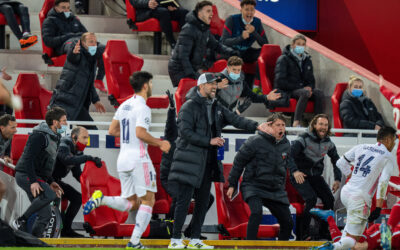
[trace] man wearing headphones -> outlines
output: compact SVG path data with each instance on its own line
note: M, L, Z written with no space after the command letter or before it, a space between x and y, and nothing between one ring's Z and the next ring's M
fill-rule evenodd
M80 183L80 176L82 172L80 166L83 163L87 161L94 161L97 167L101 167L102 165L100 158L82 154L89 140L89 135L87 130L83 127L77 126L71 132L71 137L62 137L57 156L56 163L54 168L53 175L54 179L64 191L64 194L62 198L66 198L70 203L63 218L63 228L61 232L61 237L85 237L77 233L71 228L73 220L80 209L82 201L81 194L70 185L63 182L61 179L67 176L70 171L76 180Z

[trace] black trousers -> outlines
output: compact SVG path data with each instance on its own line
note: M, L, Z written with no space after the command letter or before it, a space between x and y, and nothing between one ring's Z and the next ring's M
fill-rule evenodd
M304 183L298 184L292 176L291 181L292 184L302 197L306 203L305 208L303 214L299 219L299 223L297 229L297 235L300 240L309 235L311 216L309 212L316 204L317 198L321 199L324 205L324 209L327 210L333 209L334 203L334 198L332 192L330 188L322 176L307 176ZM328 224L323 222L321 225L321 233L325 236L328 232Z
M249 219L247 230L247 240L256 240L259 228L262 218L262 205L268 208L273 216L277 219L280 226L280 232L279 230L278 240L289 240L293 226L293 222L291 214L289 209L289 205L287 205L271 200L267 199L263 199L256 196L248 198L247 202L250 208L251 212Z
M186 9L180 8L174 11L169 11L167 8L158 6L160 7L158 7L151 11L151 17L153 17L159 20L162 32L166 34L166 39L171 45L176 43L175 39L173 35L173 31L171 21L173 20L178 22L181 28L185 23L185 19L186 15L188 12Z
M90 116L89 112L89 108L83 107L82 108L80 111L80 112L75 120L78 121L94 121L92 117ZM93 125L79 125L83 127L84 127L89 130L96 130L98 129L97 126Z
M315 114L319 114L323 113L324 107L324 94L321 90L317 89L313 89L313 93L312 93L311 97L308 97L309 92L303 88L299 89L298 89L291 92L291 97L297 99L297 103L294 116L294 120L296 120L301 121L303 113L305 112L307 106L307 102L310 100L314 100L314 112Z
M3 3L5 4L0 4L0 13L1 13L5 16L8 25L14 34L20 40L23 36L23 32L29 32L30 34L30 24L28 8L21 3ZM15 19L15 14L17 14L20 18L22 28L22 32L20 29L16 17Z
M65 213L63 220L63 230L67 230L65 231L71 230L72 223L80 208L82 203L82 198L81 193L75 190L72 186L61 181L57 181L57 182L63 190L64 194L62 198L66 198L69 202L69 205Z
M200 239L201 230L206 214L209 201L211 182L210 170L206 168L200 188L195 188L189 185L176 182L169 182L168 185L173 194L173 198L176 200L176 204L174 218L174 222L172 238L177 239L181 239L181 233L183 225L185 221L192 197L194 197L195 201L195 205L192 219L191 224L192 224L191 239Z

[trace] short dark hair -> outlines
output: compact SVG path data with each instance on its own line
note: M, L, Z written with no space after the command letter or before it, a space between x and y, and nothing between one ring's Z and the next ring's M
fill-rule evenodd
M331 123L329 119L329 116L326 114L318 114L314 116L311 121L309 125L310 130L314 132L315 128L313 127L316 125L319 118L323 118L328 120L328 128L327 135L331 135Z
M243 61L240 57L236 56L230 56L227 62L228 67L229 66L241 66L243 65Z
M385 127L380 128L377 134L377 141L381 141L390 136L391 137L396 136L396 132L397 132L393 127L389 126L385 126Z
M275 113L273 114L268 117L267 118L267 122L271 122L274 123L278 120L283 120L281 121L285 122L285 118L284 117L281 113Z
M53 120L57 120L58 121L65 115L67 115L66 111L63 108L59 107L54 107L50 109L49 109L46 114L45 116L45 120L47 124L49 127L53 125Z
M153 77L154 76L150 73L145 71L137 71L139 72L134 72L130 77L130 83L135 92L140 92L142 89L144 85L144 84L149 83L149 82Z
M254 0L242 0L240 4L241 8L242 7L245 5L251 5L256 6L256 1Z
M9 114L5 114L1 116L0 119L0 126L4 126L4 127L8 125L9 123L9 121L16 121L16 118L13 116Z
M77 126L73 128L71 132L71 139L72 137L75 141L76 140L80 133L82 128L84 127L81 126Z
M204 1L198 2L195 7L194 12L196 13L206 6L212 6L213 4L212 2L205 0Z
M59 4L64 2L69 3L70 3L70 0L55 0L55 6L59 5Z

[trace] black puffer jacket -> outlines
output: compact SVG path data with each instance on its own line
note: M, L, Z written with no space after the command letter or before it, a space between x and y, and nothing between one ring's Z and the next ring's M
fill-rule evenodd
M172 56L169 62L169 72L184 72L186 77L197 79L199 76L198 69L208 69L213 65L214 61L206 57L207 49L226 55L238 55L238 52L224 45L215 39L213 35L210 32L210 26L206 24L198 18L196 13L193 11L186 14L186 23L179 34L177 43L173 51Z
M18 1L10 0L0 0L0 5L3 4L22 4Z
M99 56L99 49L94 56L91 56L85 48L81 45L80 53L74 55L73 51L76 41L69 46L67 54L67 59L64 66L59 80L58 81L50 102L50 106L58 106L63 108L67 113L67 119L72 121L76 119L83 107L87 108L90 106L90 102L95 103L100 100L94 86L94 82L97 62L96 58Z
M178 115L178 138L168 181L173 181L193 186L199 189L206 167L207 159L215 158L210 161L213 165L209 166L212 170L212 181L220 182L224 181L222 166L217 159L217 147L209 145L212 137L221 137L222 128L227 125L232 125L237 128L243 129L252 132L256 130L258 123L239 116L235 114L219 104L215 100L212 105L212 112L214 119L213 126L209 125L206 103L206 98L200 96L197 92L198 88L196 87L190 90L187 96L187 100L183 105ZM209 153L213 155L208 156Z
M315 80L313 71L313 67L310 55L305 52L305 57L302 62L302 68L300 68L298 59L291 53L290 49L290 45L287 45L282 54L278 59L276 64L275 71L274 88L287 92L291 92L291 91L309 86L313 89L315 88Z
M82 24L78 18L72 13L68 19L63 13L57 13L54 8L49 11L47 16L43 23L42 28L42 33L43 41L45 45L51 48L58 48L62 46L64 42L73 37L80 37L83 33L87 32L86 28Z
M345 91L342 97L340 105L340 116L343 122L344 128L365 129L374 129L376 124L382 127L385 125L383 118L370 98L363 96L359 98L352 96L349 91Z
M273 136L259 131L257 135L251 137L241 146L234 159L233 165L228 179L230 187L236 187L244 169L243 179L241 186L241 192L245 201L251 197L256 196L265 199L270 199L285 204L289 205L289 201L285 189L287 168L293 167L294 163L290 155L290 142L285 137L278 142Z

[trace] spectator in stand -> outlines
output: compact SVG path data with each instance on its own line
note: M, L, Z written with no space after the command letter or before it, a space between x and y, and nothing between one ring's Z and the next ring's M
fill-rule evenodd
M372 100L365 95L364 85L363 80L355 76L351 76L348 85L348 89L344 93L341 100L340 105L340 117L342 120L344 128L361 129L371 129L379 130L380 128L385 126L385 124L381 114L378 111Z
M22 50L25 50L37 43L37 36L31 34L30 25L29 13L28 8L18 1L14 0L0 0L0 13L4 15L8 25L14 34L19 40L20 45ZM20 18L22 29L22 31L19 27L18 22L15 16L17 14Z
M309 100L314 100L314 113L319 114L323 112L324 108L324 96L323 92L315 87L315 81L311 57L306 51L305 53L306 40L305 36L298 34L292 40L291 44L286 46L282 55L278 58L275 69L275 74L274 87L283 92L282 94L283 98L288 97L297 99L297 104L294 116L293 127L300 127L300 122Z
M79 40L82 35L87 32L87 30L77 17L70 11L70 0L55 0L55 6L48 12L47 16L42 25L42 35L44 44L53 49L56 55L62 55L67 53L70 44ZM104 85L103 80L105 73L104 65L102 56L105 49L104 45L98 42L96 57L98 70L94 86L103 92L107 92Z
M187 14L186 19L186 23L179 34L178 40L168 64L168 70L173 86L177 87L181 78L188 78L197 79L203 71L211 67L216 59L212 56L207 58L207 49L230 56L231 55L239 55L239 52L228 47L217 41L210 32L210 23L213 15L212 8L212 2L208 1L202 1L197 3L194 10Z
M80 193L70 185L62 181L68 174L71 171L74 178L80 183L81 169L80 165L88 161L94 161L97 167L101 167L102 163L100 158L82 154L89 140L89 135L87 130L83 127L78 126L71 130L71 136L63 137L61 140L57 154L56 162L52 176L54 180L64 191L62 198L66 198L69 202L69 205L63 218L63 227L61 233L61 237L85 237L77 233L72 228L72 223L82 204L82 198Z
M53 170L56 160L57 152L61 136L67 129L67 123L66 112L58 106L49 110L46 114L45 121L33 128L32 134L30 134L23 152L17 164L15 178L17 183L26 193L31 203L22 216L13 221L12 225L15 230L19 230L27 232L27 220L35 213L37 213L37 218L32 229L32 234L37 237L41 237L47 224L51 218L51 210L50 203L61 197L63 191L61 187L53 180L52 175Z
M96 70L96 58L100 52L97 49L97 39L95 34L87 32L83 34L80 40L71 43L68 47L67 58L60 77L54 90L50 102L50 106L59 106L65 109L68 119L74 121L93 121L93 120L89 113L89 109L90 103L93 103L97 111L101 113L105 113L105 108L101 102L93 84ZM83 126L89 129L97 129L96 126Z
M160 5L160 0L130 0L130 2L136 10L136 21L141 22L146 20L150 18L155 18L159 20L161 29L165 34L166 38L173 50L177 42L176 41L173 35L172 23L170 22L173 20L178 21L180 27L182 28L185 23L185 18L188 10L180 7L168 6L167 7Z
M292 170L291 183L303 198L305 202L304 212L300 218L299 228L297 228L297 235L301 241L309 238L309 228L311 219L310 210L317 204L317 198L321 199L326 210L332 210L334 205L334 198L331 191L335 192L340 188L341 176L341 172L336 164L339 158L335 145L329 138L331 126L329 122L329 117L325 114L319 114L314 117L310 123L308 131L300 134L296 140L292 142L291 150L291 154L296 164L294 169ZM330 157L333 167L335 181L331 190L322 175L324 168L324 159L327 154ZM327 224L323 223L320 233L322 237L326 236L329 237L329 233L327 230Z
M240 114L246 110L251 104L251 102L258 103L264 103L268 108L272 102L280 98L280 94L275 92L276 90L271 91L268 95L258 95L254 93L244 81L245 77L242 71L243 60L239 57L233 56L228 59L227 63L227 67L219 74L220 80L218 83L217 96L217 100L224 106L230 110ZM240 96L246 98L243 103L239 103Z
M233 167L229 175L229 188L227 192L228 198L232 199L235 191L238 192L237 188L239 180L243 173L243 180L241 184L241 190L243 198L250 208L251 214L249 218L247 229L247 240L256 240L260 223L262 219L262 206L267 207L273 216L277 218L280 228L278 240L289 240L293 226L293 222L289 208L290 204L285 190L286 170L294 168L294 164L293 160L290 156L290 142L285 136L285 118L279 114L274 114L267 118L270 130L266 132L260 132L256 135L252 136L241 146L234 159Z
M261 46L269 43L267 38L260 19L254 16L255 12L256 0L242 0L240 4L241 8L241 14L235 14L230 16L226 19L221 40L222 43L227 46L232 47L240 52L240 56L245 63L251 63L256 62L260 54L261 49L256 49L251 47L255 41Z

